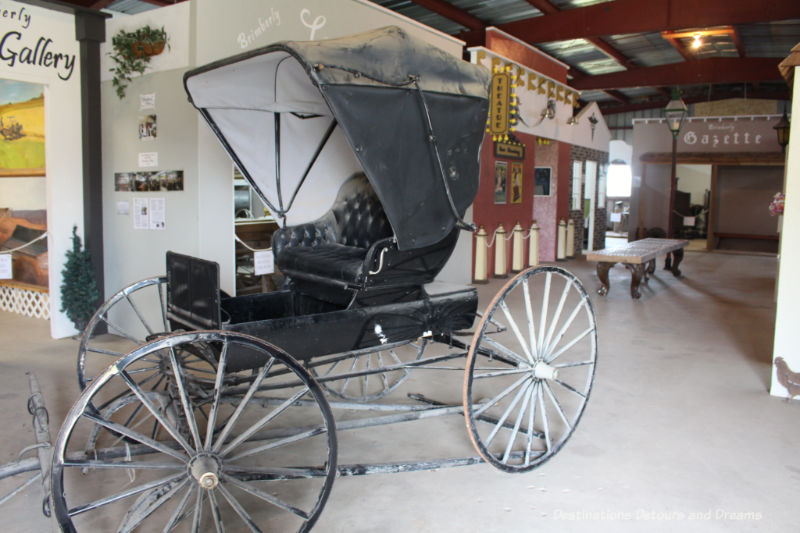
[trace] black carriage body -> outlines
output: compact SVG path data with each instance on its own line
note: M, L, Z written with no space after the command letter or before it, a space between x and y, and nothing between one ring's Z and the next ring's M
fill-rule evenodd
M472 288L458 288L438 283L430 284L420 291L407 294L393 302L348 308L290 290L236 297L221 297L219 287L219 267L217 263L168 251L167 258L167 315L173 330L222 329L248 334L265 340L281 348L300 361L317 356L349 352L416 339L424 335L439 335L470 327L474 320L478 299L476 290ZM231 356L231 369L249 367L248 354L243 352Z

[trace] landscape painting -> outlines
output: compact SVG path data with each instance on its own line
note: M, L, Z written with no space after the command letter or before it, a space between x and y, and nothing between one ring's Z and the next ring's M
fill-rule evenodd
M44 109L44 86L37 84L0 79L0 177L15 176L45 176L45 132Z

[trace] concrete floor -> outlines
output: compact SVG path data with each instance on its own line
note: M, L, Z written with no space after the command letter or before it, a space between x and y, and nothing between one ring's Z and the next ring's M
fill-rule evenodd
M486 465L423 472L338 479L315 531L397 532L586 531L796 531L796 504L800 488L798 404L768 396L774 315L773 293L776 261L774 257L688 252L682 266L683 279L658 270L636 302L628 296L629 273L619 265L610 271L611 291L606 298L595 294L598 284L592 265L577 259L560 264L581 278L592 296L599 327L599 360L594 390L581 424L562 452L539 469L524 475L503 474ZM34 371L41 383L50 417L53 440L70 404L79 395L75 373L75 339L50 340L47 323L3 312L0 316L0 426L0 464L14 460L19 450L34 441L25 405L28 395L26 371ZM462 419L454 417L387 427L364 436L340 440L340 455L350 460L399 460L437 452L458 456L472 454ZM50 531L52 526L40 513L41 498L34 488L6 503L1 520L6 531ZM503 282L496 280L478 289L484 306ZM451 376L452 383L441 383L448 396L459 397L462 378ZM7 492L8 480L0 484L0 493ZM413 379L403 392L413 392Z

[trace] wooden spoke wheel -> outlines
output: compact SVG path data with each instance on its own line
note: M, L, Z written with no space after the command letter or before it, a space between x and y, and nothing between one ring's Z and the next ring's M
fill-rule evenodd
M526 270L509 280L490 303L477 326L468 354L464 384L464 410L468 430L475 448L485 460L501 470L512 472L529 471L555 455L572 435L588 401L595 373L597 353L597 329L594 311L586 291L574 275L560 268L545 266Z
M111 363L154 338L168 334L171 328L166 313L167 277L155 277L136 282L122 289L106 301L94 314L83 331L79 345L77 367L79 385L82 390Z
M337 471L337 445L334 420L323 392L312 376L287 353L254 337L220 330L174 334L152 341L120 359L92 381L69 412L55 444L52 477L53 510L63 531L308 531L316 521L328 497ZM169 362L164 371L168 385L164 390L147 389L136 382L137 362L157 358ZM219 358L215 365L200 359L188 363L178 356L179 351L210 350Z
M310 364L309 368L325 390L333 396L347 401L364 402L374 401L382 398L395 389L408 378L410 370L403 365L420 359L426 347L427 339L419 339L418 341L404 343L392 346L381 346L348 354L333 356Z

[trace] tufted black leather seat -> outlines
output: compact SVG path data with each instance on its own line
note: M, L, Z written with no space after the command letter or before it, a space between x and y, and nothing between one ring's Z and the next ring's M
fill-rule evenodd
M458 238L457 229L440 242L424 248L402 251L397 249L392 230L380 202L366 177L360 173L343 184L330 211L314 222L283 228L273 233L272 244L276 266L306 292L335 303L347 301L354 291L375 290L390 290L419 287L433 280L450 256ZM344 289L344 293L331 292L323 287Z
M276 264L280 270L294 278L308 279L350 286L362 284L366 272L365 261L368 251L376 242L388 239L393 235L380 203L371 186L363 174L359 174L344 183L331 210L317 221L281 229L274 233L272 243Z

